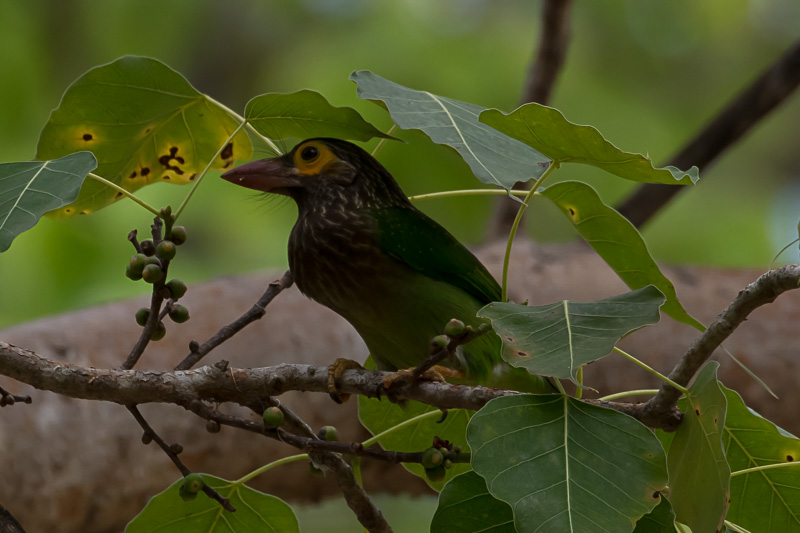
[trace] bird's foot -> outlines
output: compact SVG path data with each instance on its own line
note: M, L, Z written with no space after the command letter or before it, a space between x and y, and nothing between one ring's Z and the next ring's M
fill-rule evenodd
M356 361L344 358L337 358L332 364L328 366L328 385L329 395L336 403L341 404L347 401L351 395L346 393L339 393L337 385L337 380L339 380L345 370L354 369L363 369L363 366Z
M382 381L383 388L387 395L391 400L392 391L415 381L415 368L402 369L384 377ZM457 370L447 367L436 365L422 372L416 380L424 380L438 382L446 382L446 377L457 378L464 377L462 373Z

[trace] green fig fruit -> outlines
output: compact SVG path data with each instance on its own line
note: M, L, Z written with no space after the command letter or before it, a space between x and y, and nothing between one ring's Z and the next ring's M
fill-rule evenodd
M164 240L159 243L156 248L156 256L162 260L170 260L174 258L176 254L176 246L173 242L168 240Z
M173 299L177 300L183 297L187 291L187 287L181 280L177 279L173 279L166 283L166 287L170 292Z
M426 468L425 471L426 477L431 481L436 482L443 481L446 476L446 468L442 465L432 468Z
M166 327L163 321L159 321L159 322L154 331L149 338L153 341L158 341L164 338L166 334Z
M137 311L135 316L137 324L143 327L145 326L150 314L150 309L146 307L142 307Z
M463 321L453 318L446 325L444 331L445 334L452 337L458 336L463 334L466 327Z
M188 309L184 306L179 304L174 304L171 308L169 312L169 316L172 321L176 323L181 323L185 322L190 318Z
M444 456L441 451L437 449L432 447L425 450L421 459L421 464L427 469L432 469L442 465L444 460Z
M186 240L186 230L184 226L174 226L171 230L169 238L175 245L179 245L183 244Z
M142 278L148 283L154 283L160 280L163 276L163 272L160 266L155 264L149 264L144 267L142 274Z
M267 428L277 428L283 423L284 419L284 414L282 410L278 407L269 407L264 411L262 416L264 423Z

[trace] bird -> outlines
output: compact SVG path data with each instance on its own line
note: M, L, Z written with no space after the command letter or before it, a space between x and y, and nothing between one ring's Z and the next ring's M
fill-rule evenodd
M221 174L222 179L247 188L289 197L297 204L298 216L288 240L289 269L296 285L304 295L336 312L350 323L361 336L379 370L396 371L420 365L430 352L431 338L441 335L447 322L454 318L476 329L486 321L475 314L488 303L501 300L501 287L480 261L443 227L414 206L386 168L364 149L348 141L332 138L313 138L302 141L284 155L252 161ZM552 386L543 378L510 366L501 359L501 339L492 331L458 347L453 359L442 363L454 369L461 382L495 386L511 384L531 392L553 392Z

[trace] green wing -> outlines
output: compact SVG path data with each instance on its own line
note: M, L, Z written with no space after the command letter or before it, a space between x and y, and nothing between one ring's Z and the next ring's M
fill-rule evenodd
M373 213L378 222L379 242L382 249L391 256L417 270L431 278L447 282L462 289L482 303L487 303L501 300L501 289L497 282L476 257L440 225L413 206L380 208Z

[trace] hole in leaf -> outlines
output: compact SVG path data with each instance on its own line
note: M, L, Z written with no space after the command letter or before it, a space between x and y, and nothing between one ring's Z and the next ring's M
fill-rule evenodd
M794 461L794 457L792 455L788 455L788 453L786 457L787 462L792 462Z
M697 416L700 416L700 410L698 409L696 409L695 412Z
M233 160L228 160L223 166L224 169L227 169L231 167L233 163Z
M228 143L225 147L221 152L220 155L221 159L225 160L228 159L232 158L233 154L233 143Z
M90 211L86 209L83 210L79 212L80 215L86 215L90 213Z
M189 182L190 181L193 181L196 177L197 176L195 172L188 177Z
M652 496L654 500L655 499L659 499L660 495L661 494L657 491L655 492L654 492Z
M117 192L115 195L115 199L118 199L124 196L125 195L121 192Z
M67 214L71 214L75 211L73 210L75 209L67 207L69 208L65 208L64 211Z
M93 138L92 134L88 133L84 133L82 137L84 141L89 141L93 140Z
M137 172L135 171L134 170L128 178L132 180L135 179L137 175Z
M150 169L147 167L143 167L141 170L141 175L144 177L150 174Z

